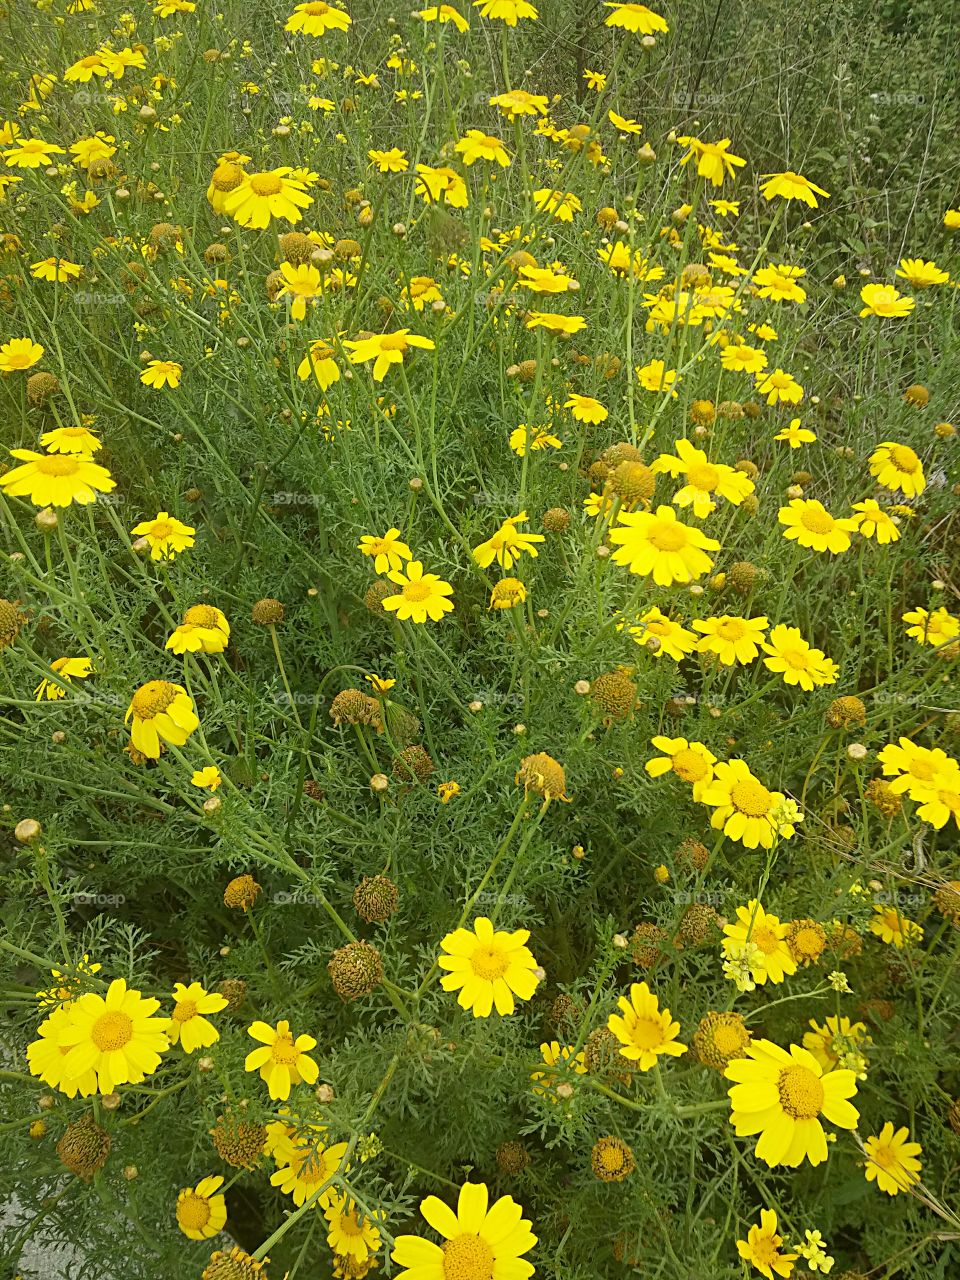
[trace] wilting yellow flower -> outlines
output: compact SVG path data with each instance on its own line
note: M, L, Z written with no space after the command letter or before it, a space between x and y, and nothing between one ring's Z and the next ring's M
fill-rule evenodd
M473 0L474 6L479 8L481 16L485 18L503 21L507 26L515 27L520 19L538 20L538 10L527 0Z
M125 723L132 718L131 739L134 747L144 755L155 760L161 757L161 741L181 747L199 726L199 720L195 713L192 700L182 686L160 680L152 680L143 685L135 692L125 717Z
M720 187L726 177L734 177L736 168L745 166L746 160L729 152L731 139L725 138L715 143L706 143L692 136L682 136L677 138L678 143L689 149L681 160L681 166L686 165L692 158L696 158L698 175L708 181L715 187Z
M319 340L311 344L307 354L297 368L297 376L302 380L308 379L312 374L321 388L325 392L341 378L340 370L334 358L333 348L326 342Z
M230 632L229 622L219 608L204 604L188 607L181 623L167 640L165 647L178 654L190 652L203 652L209 654L218 654L225 651L229 642Z
M31 265L31 273L34 278L57 283L67 283L79 279L84 269L79 265L55 256L52 256Z

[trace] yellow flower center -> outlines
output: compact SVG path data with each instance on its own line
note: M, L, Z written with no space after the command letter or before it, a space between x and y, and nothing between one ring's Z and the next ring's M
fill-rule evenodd
M916 758L910 762L908 773L913 777L922 781L928 781L932 779L935 773L935 766L928 760L921 758Z
M322 0L312 0L312 2L305 5L301 11L311 16L325 16L330 10L330 6Z
M885 1169L890 1169L898 1164L898 1160L897 1155L893 1147L889 1144L878 1144L872 1150L869 1158L874 1163Z
M779 947L779 939L772 929L763 924L751 929L749 940L755 945L766 955L775 954Z
M100 1015L95 1021L91 1029L91 1038L100 1052L110 1052L124 1048L133 1039L133 1023L128 1015L118 1010L111 1010Z
M72 475L78 471L79 464L76 458L62 455L44 455L36 460L34 464L37 471L46 476L61 477Z
M741 639L747 634L748 630L742 620L734 618L729 618L719 623L716 629L715 634L726 641L735 642Z
M690 748L686 748L677 752L672 758L672 769L684 781L690 783L698 782L705 777L709 769L708 763L704 757Z
M470 956L470 962L476 976L484 980L492 982L503 977L509 967L510 961L506 952L494 945L478 946Z
M341 1233L346 1236L351 1237L361 1237L363 1234L363 1225L361 1224L355 1211L342 1214L339 1220L338 1226Z
M218 166L214 171L211 181L214 188L221 192L229 192L239 186L244 176L243 171L238 165L228 162Z
M190 1192L179 1200L177 1207L177 1216L183 1227L200 1231L206 1226L211 1216L211 1207L207 1199L194 1193Z
M722 1025L715 1029L713 1039L716 1050L725 1057L739 1051L747 1041L738 1026Z
M648 536L649 542L658 550L666 552L678 552L686 546L687 540L686 529L677 522L658 522L652 528Z
M164 681L150 681L137 690L132 699L134 716L141 720L149 720L165 712L177 696L178 690L172 683Z
M494 1256L490 1245L476 1234L466 1233L445 1242L442 1247L443 1255L442 1267L444 1280L492 1280L494 1272Z
M771 1268L772 1264L780 1260L779 1249L779 1237L767 1235L759 1235L750 1241L752 1250L753 1260L759 1267Z
M599 1163L605 1171L612 1173L618 1172L624 1167L624 1152L619 1146L611 1144L604 1147L599 1153Z
M429 584L421 580L413 582L408 582L404 587L402 593L404 599L413 603L420 603L428 599L431 594L431 589Z
M172 1015L172 1020L181 1024L187 1022L196 1016L198 1011L195 1000L184 999L176 1003Z
M281 178L269 172L252 174L249 179L249 185L254 194L260 197L266 197L276 195L282 191L283 185Z
M793 946L798 953L815 958L819 956L823 949L823 940L818 932L807 927L798 931L793 939Z
M771 803L771 792L755 779L750 778L741 780L735 783L731 790L731 800L735 808L741 813L752 818L762 818L768 814Z
M168 539L174 531L172 523L166 519L161 521L155 521L149 530L147 535L150 540L160 541Z
M890 451L889 458L896 469L904 473L912 473L918 469L920 465L918 456L910 447L902 445L895 445Z
M640 1018L630 1030L631 1039L636 1048L643 1050L652 1050L663 1043L664 1035L660 1022L649 1018Z
M278 1035L272 1046L272 1054L273 1060L276 1064L288 1066L295 1064L299 1056L299 1052L296 1048L293 1036L288 1033L282 1035Z
M695 488L711 493L716 487L719 481L719 473L717 468L710 464L697 464L687 469L687 477L690 484Z
M207 629L217 629L219 625L217 610L211 606L205 605L197 605L189 608L184 615L184 624Z
M809 655L806 650L794 649L781 650L779 655L788 667L797 670L807 670L810 666Z
M785 1112L793 1118L799 1120L813 1119L820 1114L824 1100L824 1090L820 1078L809 1068L797 1064L783 1070L779 1076L778 1085L781 1106Z
M801 525L811 533L826 535L833 529L834 523L833 517L825 511L812 507L805 507L801 514Z

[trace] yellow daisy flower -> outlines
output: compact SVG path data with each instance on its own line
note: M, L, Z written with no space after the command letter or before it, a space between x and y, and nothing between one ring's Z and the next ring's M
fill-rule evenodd
M489 1016L494 1007L498 1015L505 1016L515 1012L515 998L528 1001L533 995L538 982L536 961L526 945L530 932L522 929L509 932L496 930L488 917L477 917L472 931L462 927L443 937L438 965L448 971L441 979L441 985L446 992L458 991L458 1005L472 1011L475 1018Z

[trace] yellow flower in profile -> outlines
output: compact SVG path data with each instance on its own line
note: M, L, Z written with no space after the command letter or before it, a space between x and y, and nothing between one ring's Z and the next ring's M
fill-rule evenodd
M390 570L401 570L404 561L408 561L412 558L409 546L401 540L400 530L392 527L381 537L370 535L362 535L357 549L367 556L375 556L374 565L375 571L380 574Z
M474 559L481 568L488 568L495 559L502 569L509 570L524 552L534 558L538 556L537 544L545 541L544 535L531 533L518 530L516 526L529 520L526 511L522 511L516 516L507 518L491 538L473 549Z
M462 155L464 164L469 167L479 160L495 162L502 167L509 167L510 157L502 141L494 135L489 135L478 129L469 129L463 138L456 143L455 150Z
M304 182L293 176L294 170L288 166L267 171L243 173L238 184L223 197L222 210L243 226L252 229L266 229L274 218L295 224L303 219L301 211L312 203L313 197L307 194Z
M341 374L335 359L333 348L326 342L319 340L311 344L307 354L296 369L299 380L306 380L312 375L325 393L331 385L340 380Z
M864 1140L864 1151L867 1158L864 1170L867 1181L876 1181L877 1188L891 1196L907 1190L920 1181L921 1162L917 1158L923 1150L919 1143L909 1141L909 1130L905 1126L895 1131L892 1122L887 1121L878 1135L869 1137Z
M104 77L109 73L106 63L99 52L82 57L64 71L64 82L89 83L93 76Z
M795 833L795 823L801 820L801 814L782 793L769 790L753 775L745 761L736 759L726 762L719 762L715 767L714 777L699 798L702 803L714 809L711 819L711 826L748 848L772 848L777 838L791 838Z
M229 623L222 611L210 605L201 604L189 607L183 617L183 621L167 640L165 647L180 655L189 652L203 652L209 654L223 653L228 646L230 635Z
M775 1275L785 1280L792 1275L794 1261L799 1256L795 1253L782 1252L783 1238L778 1232L777 1214L771 1209L762 1209L760 1215L760 1225L750 1225L746 1240L736 1241L739 1257L748 1262L767 1280L775 1280Z
M409 162L406 157L406 152L397 147L386 150L369 149L367 154L371 161L382 174L390 173L395 174L405 173L409 167Z
M0 487L11 497L27 497L36 506L66 507L74 503L85 505L95 502L99 493L110 493L117 485L106 468L96 463L86 454L43 454L25 449L12 449L9 455L23 463L0 476Z
M506 1194L489 1207L488 1189L484 1183L466 1183L461 1187L455 1214L439 1197L430 1196L421 1202L420 1211L425 1220L443 1239L443 1247L415 1235L397 1236L391 1257L403 1269L396 1273L396 1280L488 1280L530 1280L535 1267L521 1256L536 1245L537 1239L530 1230L531 1222L523 1217L522 1207Z
M395 612L400 621L410 620L417 624L425 624L428 618L436 623L447 613L453 611L454 605L448 598L453 592L451 585L434 574L424 574L422 562L413 560L403 569L394 569L388 573L387 577L401 588L400 592L386 597L381 601L382 608L389 612Z
M160 1066L160 1055L169 1048L164 1019L154 1016L160 1005L159 1000L143 997L139 991L128 988L123 978L111 982L105 996L90 992L81 995L68 1009L68 1019L57 1032L57 1043L64 1052L63 1073L65 1079L81 1078L91 1071L96 1073L98 1092L109 1095L121 1084L138 1084Z
M551 188L539 188L533 192L535 208L539 211L549 212L556 220L571 223L576 213L582 212L582 204L579 198L573 193L567 193Z
M679 521L673 508L662 504L654 512L621 512L608 540L617 547L611 558L615 564L627 566L631 573L651 577L658 586L671 586L674 582L689 583L709 573L714 563L707 552L721 550L719 541L707 537L700 530Z
M902 915L896 905L886 905L877 902L873 905L874 917L870 922L869 930L886 945L893 945L897 951L923 940L924 930L920 925Z
M310 0L296 6L293 13L288 19L284 29L289 32L300 33L315 37L323 36L329 31L345 32L351 24L351 18L347 13L326 3L322 0Z
M816 434L811 430L802 427L800 418L793 418L788 425L773 437L775 441L788 443L792 449L796 449L805 443L814 443L817 439Z
M704 519L717 508L712 495L718 495L738 507L745 498L754 492L754 483L746 474L726 465L709 463L705 452L696 448L688 439L679 439L675 441L677 456L662 453L651 465L651 470L656 474L668 473L674 477L684 476L686 483L673 495L673 503L682 508L690 507L696 519Z
M884 487L893 492L901 492L908 497L916 497L924 491L926 482L921 461L913 449L908 446L890 441L885 441L878 446L871 455L869 461L870 474Z
M103 447L99 438L85 425L69 427L58 427L42 434L39 441L50 454L83 454L92 455ZM91 416L87 421L95 421Z
M440 980L443 991L459 993L457 999L461 1008L472 1011L474 1018L488 1017L494 1009L502 1017L515 1012L515 999L530 1000L538 985L537 962L526 945L530 935L528 930L521 929L510 932L496 930L488 917L477 917L472 930L461 927L442 938L438 966L447 971Z
M195 545L195 529L170 516L166 511L160 511L154 519L140 522L131 530L131 534L146 539L153 560L173 560L178 554Z
M838 1128L856 1129L860 1113L849 1100L857 1094L855 1072L841 1068L825 1074L816 1059L802 1047L791 1045L788 1052L769 1040L754 1040L744 1048L746 1056L729 1062L723 1075L735 1084L729 1091L732 1107L730 1120L738 1137L759 1135L754 1154L771 1168L779 1166L797 1167L807 1159L815 1167L827 1160L828 1146L820 1116Z
M673 1020L668 1009L660 1009L656 995L651 992L646 982L630 986L629 998L622 996L618 999L619 1014L610 1014L606 1025L620 1043L620 1055L635 1065L638 1070L647 1071L655 1067L659 1056L682 1056L688 1048L677 1040L681 1025Z
M162 390L166 385L175 390L180 384L183 367L175 361L151 359L140 376L140 382L157 390Z
M199 726L199 720L195 713L192 700L183 687L166 681L152 680L143 685L135 692L125 717L125 723L132 718L131 739L134 747L149 759L159 759L161 752L161 740L175 746L182 746Z
M39 138L18 138L12 147L1 152L7 167L30 169L45 168L54 163L53 156L66 154L63 148Z
M779 523L785 526L783 537L797 541L799 546L819 552L841 553L847 551L851 544L850 534L856 531L857 525L853 519L833 517L817 499L792 499L787 506L780 508L778 515Z
M622 116L614 110L610 109L607 114L610 122L620 133L626 136L636 136L643 132L643 125L636 120Z
M322 295L323 289L323 281L320 271L311 263L303 263L295 265L285 261L279 267L282 283L276 294L277 298L289 296L292 300L290 308L290 315L293 320L302 321L306 315L306 305Z
M373 334L369 337L356 340L345 340L343 344L349 351L349 359L352 365L374 361L373 372L374 381L381 382L393 364L402 364L405 356L411 348L420 348L426 350L435 350L435 343L431 340L412 333L406 328L390 333Z
M528 265L521 265L519 272L518 287L526 288L536 293L559 293L578 288L578 282L573 278L560 272L551 269Z
M817 195L829 199L829 193L795 171L786 171L776 174L761 175L760 193L769 201L779 197L787 201L798 200L812 208L818 208Z
M861 299L864 305L859 314L863 317L871 315L881 318L901 318L913 311L916 305L915 299L901 294L894 286L872 283L863 286L860 292Z
M852 504L855 513L851 518L862 537L875 540L882 546L900 539L900 533L894 518L872 498Z
M643 366L635 369L636 375L642 387L650 392L668 391L673 398L677 398L677 393L674 388L677 377L677 370L667 370L664 361L659 359L654 359Z
M939 648L960 637L960 618L950 614L946 608L942 606L932 611L920 608L902 614L902 621L909 623L906 634L920 644Z
M571 393L562 407L571 411L574 417L578 421L594 425L604 422L609 416L609 411L602 403L592 397Z
M950 209L944 212L943 223L946 229L954 231L960 230L960 209Z
M74 658L62 657L53 661L49 666L63 684L69 685L71 679L87 679L92 673L92 660L86 657ZM34 691L36 700L58 700L66 697L66 691L60 684L44 678Z
M222 783L222 777L217 766L207 766L199 770L194 771L191 777L191 784L197 787L214 791L218 789Z
M79 279L84 269L77 264L55 256L52 256L31 265L31 273L34 278L57 283L67 283Z
M587 327L587 322L585 318L580 316L568 316L558 313L538 311L528 311L525 316L525 325L527 329L542 328L555 335L571 335L581 331Z
M666 656L678 662L694 651L697 643L697 636L681 624L663 613L658 607L654 606L628 627L628 632L637 644L644 646L650 650L655 658Z
M837 666L820 649L810 646L802 636L798 628L779 624L771 630L768 640L762 641L762 647L769 656L764 659L764 665L771 671L782 675L786 685L797 685L809 692L815 688L835 683L839 673Z
M452 22L458 31L462 33L470 29L469 20L453 6L446 4L440 4L417 12L416 16L420 17L424 22L435 21L439 24Z
M703 743L682 738L673 739L663 736L656 736L651 739L652 745L663 754L646 761L644 768L651 777L658 778L672 771L683 781L692 785L694 799L698 800L703 788L713 779L713 767L718 760Z
M26 1055L29 1071L49 1086L58 1090L70 1098L77 1096L88 1097L98 1092L98 1073L91 1068L81 1072L65 1073L65 1061L71 1046L61 1043L60 1036L70 1025L72 1004L64 1004L54 1009L40 1025L37 1032L38 1038L28 1045Z
M489 105L497 106L507 118L512 119L527 115L546 115L549 101L548 96L535 94L522 89L516 89L493 96L489 100Z
M436 168L422 164L417 164L416 169L418 176L415 187L416 194L422 197L426 203L446 204L452 208L463 209L468 208L468 196L466 184L462 176L452 168L443 166Z
M538 20L538 10L527 0L473 0L474 7L479 8L481 16L489 19L503 21L508 27L515 27L520 19Z
M219 1033L204 1015L220 1012L227 1007L228 1000L220 993L209 993L196 981L187 986L177 981L173 990L174 1008L165 1032L172 1044L180 1044L186 1054L190 1054L201 1048L211 1047L219 1038Z
M314 1038L305 1034L294 1037L288 1021L281 1019L274 1028L259 1019L248 1028L248 1034L260 1043L260 1047L253 1050L246 1056L244 1065L247 1072L256 1071L267 1085L270 1097L275 1100L287 1101L292 1085L304 1082L310 1085L315 1084L320 1073L316 1062L307 1055L318 1044Z
M736 913L736 923L724 925L723 951L726 956L734 955L746 944L751 944L759 949L761 957L753 972L754 981L760 985L770 982L776 984L784 981L785 977L794 974L797 966L787 941L790 926L782 923L778 917L766 912L757 900L751 900L747 905L738 907Z
M222 1231L227 1219L225 1195L218 1194L224 1181L223 1177L211 1176L201 1180L195 1188L184 1188L179 1192L175 1210L178 1226L185 1236L193 1240L211 1239Z
M894 274L905 280L913 287L917 289L923 289L936 285L949 283L950 279L949 272L942 270L932 261L926 261L920 258L903 258Z
M518 578L507 577L494 584L491 593L489 609L502 610L511 609L524 603L527 597L526 587Z
M727 614L693 621L692 627L703 634L696 644L697 652L715 654L722 665L731 666L736 664L749 665L758 656L768 624L768 619L765 615L749 619Z
M45 350L43 346L29 338L12 338L0 345L0 372L7 373L29 369L41 359Z
M724 138L714 143L706 143L692 136L681 136L676 139L679 144L686 147L687 151L681 160L681 166L685 166L692 158L696 158L698 175L716 187L722 186L724 179L735 176L736 168L745 166L746 160L729 152L731 138Z
M605 26L616 28L621 28L633 34L649 35L669 32L669 27L664 18L644 5L623 0L605 0L605 6L614 10L605 18Z

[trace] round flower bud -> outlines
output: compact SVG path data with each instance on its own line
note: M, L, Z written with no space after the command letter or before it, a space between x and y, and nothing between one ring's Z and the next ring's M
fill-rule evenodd
M635 1168L634 1156L629 1146L620 1138L613 1136L607 1136L599 1139L592 1149L591 1158L591 1167L595 1176L600 1180L606 1182L621 1182L632 1173Z
M91 1182L94 1176L105 1164L112 1145L110 1135L96 1123L92 1116L86 1115L69 1125L56 1147L57 1154L65 1168L87 1183Z
M37 840L42 833L42 828L40 823L34 819L24 819L17 823L14 832L15 839L22 844L28 844Z
M251 619L255 624L263 626L277 625L284 620L284 607L280 601L272 598L263 598L254 604L251 611Z
M397 886L392 880L382 874L371 877L364 876L354 892L353 899L354 908L361 919L368 923L382 923L391 917L397 909L399 895Z
M250 874L243 874L229 881L224 891L224 902L227 907L247 911L252 906L261 891L261 887Z
M345 1002L367 995L379 986L383 978L382 964L379 951L365 940L350 943L336 950L330 960L327 967L334 989L339 997Z

